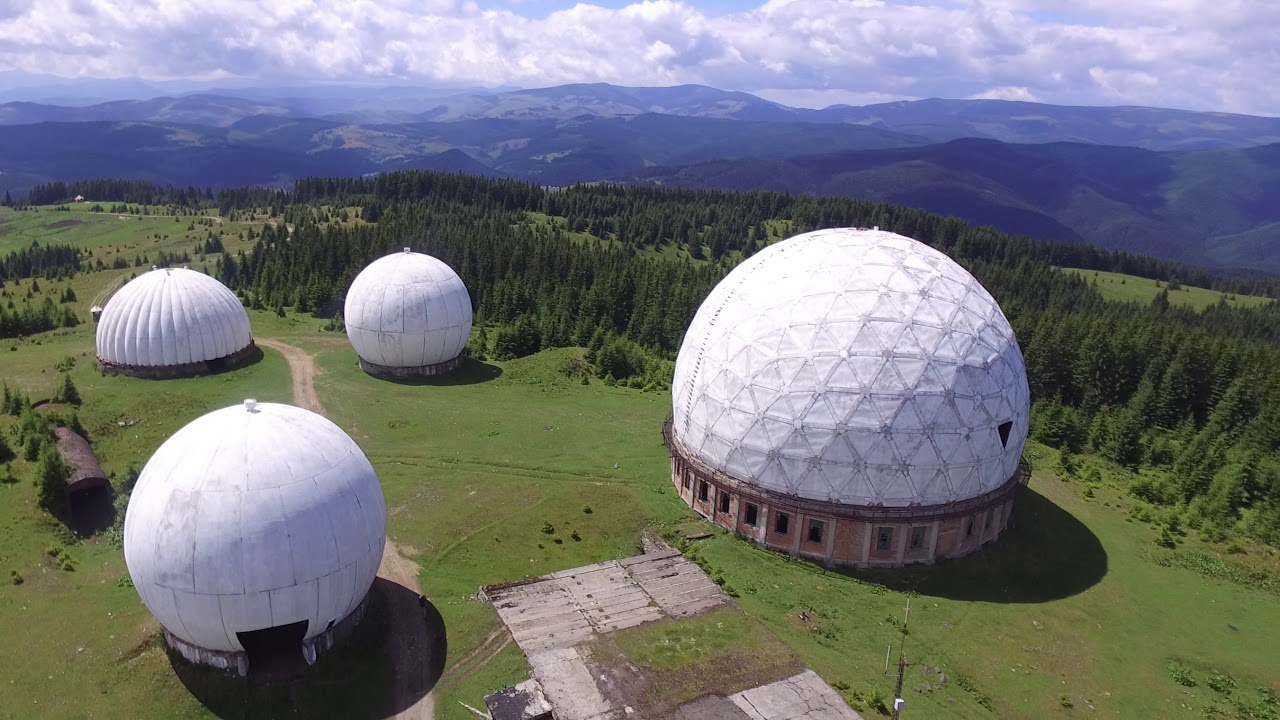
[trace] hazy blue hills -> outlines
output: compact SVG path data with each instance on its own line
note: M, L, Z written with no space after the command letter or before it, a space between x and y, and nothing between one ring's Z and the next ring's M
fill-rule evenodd
M749 94L693 85L655 88L625 87L599 83L502 92L466 92L407 87L372 88L332 86L288 88L213 88L197 93L89 104L70 103L65 106L31 102L0 103L0 126L41 122L124 121L191 123L224 127L254 115L322 118L353 124L475 121L479 120L566 121L584 117L619 118L650 114L695 118L794 124L857 125L935 142L972 137L1019 143L1073 142L1086 144L1121 145L1163 150L1230 149L1280 142L1280 118L1143 107L1078 107L994 100L954 100L934 99L876 104L860 107L837 105L821 109L793 108ZM0 99L22 94L0 91ZM31 92L28 97L45 97L45 93Z
M826 121L864 124L942 141L969 137L993 139L1013 143L1073 142L1090 144L1130 146L1161 150L1183 150L1239 148L1280 142L1280 118L1133 106L1111 107L1083 107L996 100L954 100L930 99L869 105L864 107L836 106L810 112Z
M934 99L877 104L860 107L837 105L820 110L789 107L748 94L692 85L661 88L631 88L602 84L580 84L493 94L470 94L442 100L439 105L420 115L422 120L454 121L487 118L512 119L564 119L587 115L607 117L656 113L680 116L771 122L863 125L936 141L973 137L1020 143L1071 142L1142 147L1152 149L1213 149L1245 147L1280 142L1280 118L1143 107L1078 107L995 100L956 100Z
M781 159L718 160L670 169L653 168L633 176L634 181L671 186L741 190L756 189L868 198L916 207L1039 238L1075 240L1199 264L1280 271L1280 152L1280 144L1236 150L1157 152L1138 148L1056 143L1037 145L1009 144L990 140L966 139L920 147L819 154Z
M682 165L716 158L783 157L835 150L853 150L923 144L925 140L875 128L850 125L807 126L783 123L757 123L648 114L625 117L584 116L565 121L481 119L459 122L355 124L326 119L265 115L242 117L226 126L144 122L49 122L5 127L0 134L0 174L0 187L20 192L34 182L102 177L145 177L154 181L217 187L250 183L285 184L302 175L352 175L412 167L516 177L551 185L606 179L657 165Z
M287 186L303 175L348 176L411 168L511 177L551 186L606 180L730 189L763 189L869 198L916 206L1039 238L1078 240L1200 264L1280 270L1280 119L1138 107L1088 108L986 100L931 100L809 109L787 107L755 96L694 85L656 89L584 84L507 92L463 92L404 87L205 88L204 92L61 106L20 100L0 105L0 188L19 196L34 183L115 176L213 188L250 184ZM0 91L1 97L45 97L50 92L85 93L92 87L69 83L39 92ZM109 86L122 94L133 86L119 83Z
M0 105L0 125L17 125L52 122L132 121L206 125L216 127L229 125L243 118L258 115L289 115L292 111L279 103L259 102L239 98L213 95L191 95L179 98L160 97L143 100L121 100L82 106L68 106L21 102L11 102Z

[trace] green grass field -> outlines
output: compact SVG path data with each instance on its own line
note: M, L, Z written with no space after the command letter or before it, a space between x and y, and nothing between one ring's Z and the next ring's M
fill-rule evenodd
M1275 717L1280 707L1263 706L1261 688L1280 693L1280 560L1273 549L1253 547L1240 556L1188 537L1176 552L1156 547L1152 528L1129 515L1134 502L1115 487L1099 487L1091 499L1050 473L1051 453L1034 445L1028 453L1038 468L1006 537L979 555L921 572L840 574L763 551L717 532L690 550L737 593L741 611L776 634L798 658L853 695L890 697L894 682L884 676L885 649L898 647L903 610L910 599L904 718L1058 717L1201 718L1213 707L1224 717ZM512 644L484 663L458 662L501 626L492 608L471 598L483 586L638 553L641 531L702 525L674 494L659 427L669 411L670 395L581 383L561 372L580 351L557 350L506 363L473 363L457 374L417 385L382 382L361 373L344 335L319 331L323 321L304 316L251 312L255 337L282 339L314 355L317 390L329 416L358 441L378 471L387 498L389 536L421 566L420 585L445 619L449 661L436 695L437 718L472 718L459 702L480 708L485 694L528 676L523 656ZM279 705L240 695L242 706L191 694L157 641L157 627L129 585L121 551L104 536L78 541L36 508L29 463L10 463L20 482L0 485L0 580L16 569L24 582L0 585L1 717L207 717L214 713L261 716ZM151 381L99 376L93 368L93 327L86 324L0 345L0 377L37 398L48 396L59 377L53 365L69 356L84 403L79 412L109 473L143 463L165 438L194 417L252 396L267 401L289 400L289 369L281 356L267 349L260 362L230 373L188 380ZM718 649L734 636L696 623L674 629L659 624L619 637L626 656L674 672L706 648ZM338 649L317 670L328 692L308 699L302 707L356 718L383 681L373 670L346 674ZM1205 569L1205 557L1271 579L1269 588L1249 586ZM119 272L82 274L73 281L82 304ZM58 570L48 552L58 544L76 561L74 571ZM15 421L0 417L0 432ZM358 646L346 658L363 658Z
M1091 283L1095 283L1104 298L1108 300L1149 304L1162 289L1166 289L1167 283L1125 274L1063 267L1063 271L1079 275ZM1170 304L1188 305L1199 312L1220 301L1224 294L1213 290L1183 285L1182 289L1169 292ZM1244 295L1227 295L1228 303L1244 307L1256 307L1272 301L1268 298Z

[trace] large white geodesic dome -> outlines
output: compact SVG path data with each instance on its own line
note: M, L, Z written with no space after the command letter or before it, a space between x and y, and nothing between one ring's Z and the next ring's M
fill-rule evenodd
M244 350L252 341L249 319L243 306L233 293L217 280L203 273L185 268L161 268L145 272L126 284L110 298L102 312L96 330L97 358L115 365L138 367L174 366L220 359Z
M761 488L810 500L889 507L943 504L979 496L1004 484L1017 470L1029 424L1029 393L1022 354L1011 326L993 298L969 272L942 253L912 239L880 230L830 229L801 234L768 247L739 265L712 291L695 315L678 355L673 382L673 431L682 445L714 469Z
M406 249L402 252L382 257L367 266L353 281L345 299L344 316L348 337L360 358L376 365L395 368L412 368L434 365L452 360L460 354L469 339L472 323L472 306L469 295L460 277L445 263L431 256Z
M371 587L381 561L386 535L386 508L381 486L367 458L346 433L322 416L294 406L250 401L201 416L170 437L146 463L132 492L124 524L124 554L129 573L144 604L170 633L199 648L227 652L244 651L237 634L308 621L304 641L324 632L356 609Z

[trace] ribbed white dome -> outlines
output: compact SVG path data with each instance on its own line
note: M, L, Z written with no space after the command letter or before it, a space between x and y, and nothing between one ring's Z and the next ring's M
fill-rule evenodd
M454 359L461 353L470 336L472 321L472 305L465 286L457 274L445 263L431 256L406 250L383 257L370 264L353 281L345 299L344 318L348 336L358 355L367 362L389 367L409 368L433 365Z
M130 575L143 602L167 630L186 642L207 649L232 652L244 650L236 634L308 620L306 639L316 636L351 613L368 593L381 561L387 528L384 496L374 470L358 446L337 426L320 415L291 405L248 402L204 415L178 431L158 449L143 469L130 498L124 525L124 553Z
M247 312L235 295L217 280L202 273L184 268L164 268L145 272L126 284L113 295L103 310L96 329L97 354L99 358L114 365L138 367L174 366L219 359L233 354L249 346L252 340Z
M910 238L877 230L833 229L804 233L769 247L736 267L705 299L686 334L676 363L673 389L675 434L683 445L715 469L770 490L814 500L889 506L933 505L975 497L1000 486L1015 473L1029 427L1029 394L1023 359L1012 328L991 295L966 270L945 255Z

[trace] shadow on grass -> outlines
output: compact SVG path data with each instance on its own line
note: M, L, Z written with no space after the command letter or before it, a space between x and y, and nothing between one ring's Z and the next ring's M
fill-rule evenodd
M174 651L167 651L172 669L189 692L218 718L324 717L374 719L389 718L413 706L433 688L443 671L448 649L443 618L431 602L420 607L417 593L379 576L374 583L366 615L350 636L319 656L314 666L307 666L299 651L285 658L275 657L269 667L252 667L243 679L233 672L191 664Z
M411 386L451 386L479 384L495 380L503 374L503 368L469 357L464 357L458 368L446 373L430 376L421 376L399 377L377 375L378 378L395 384Z
M1000 538L972 554L960 559L942 561L932 566L912 566L896 569L848 571L849 575L899 591L915 591L922 595L959 600L1001 603L1036 603L1052 601L1076 595L1096 585L1108 572L1108 559L1104 548L1092 531L1072 515L1030 488L1026 487L1019 490L1010 524Z

